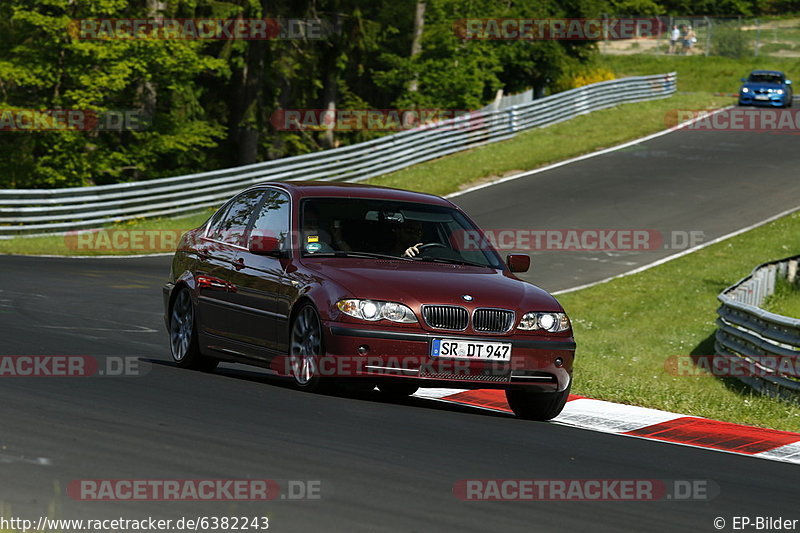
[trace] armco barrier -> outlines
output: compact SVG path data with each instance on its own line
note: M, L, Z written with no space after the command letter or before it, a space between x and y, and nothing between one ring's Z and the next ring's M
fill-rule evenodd
M715 337L715 353L723 356L743 358L748 365L759 370L738 378L743 382L764 393L796 400L800 397L800 376L781 373L781 369L797 369L800 356L800 319L787 317L766 311L760 308L766 297L774 293L777 275L785 277L790 270L796 271L800 255L758 265L749 276L719 294L718 298L722 304L718 309L717 330ZM776 360L783 362L778 369L774 368Z
M627 78L597 83L495 111L480 110L467 118L454 118L428 126L384 136L370 141L333 149L244 166L162 179L78 188L0 190L0 239L21 235L54 234L78 229L99 227L112 222L144 217L172 215L218 205L238 191L257 182L279 180L310 180L357 181L384 174L445 155L513 137L517 132L566 120L582 114L620 104L667 97L676 91L676 74L668 74Z

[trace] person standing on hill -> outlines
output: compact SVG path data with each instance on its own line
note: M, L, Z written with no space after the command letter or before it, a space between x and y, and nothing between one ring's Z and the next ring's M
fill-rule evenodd
M681 37L681 32L677 25L673 25L672 29L670 33L669 42L669 48L668 53L673 54L677 53L677 46L679 41Z

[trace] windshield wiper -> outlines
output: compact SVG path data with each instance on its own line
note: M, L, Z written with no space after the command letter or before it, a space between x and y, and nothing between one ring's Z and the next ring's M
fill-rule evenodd
M487 264L482 264L459 259L435 258L429 258L419 258L415 260L452 264L456 264L468 266L472 266L488 268L498 268Z
M304 257L363 257L381 259L399 260L406 261L411 261L411 258L401 257L392 255L357 251L343 251L339 250L339 251L308 254Z

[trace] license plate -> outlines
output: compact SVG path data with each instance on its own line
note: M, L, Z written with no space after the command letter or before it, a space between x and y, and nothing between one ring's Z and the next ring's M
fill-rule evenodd
M450 339L434 339L431 346L431 357L442 357L459 359L497 361L510 361L511 357L511 343L469 341Z
M765 101L769 99L770 98L766 95L756 95L755 98L757 100L763 100Z

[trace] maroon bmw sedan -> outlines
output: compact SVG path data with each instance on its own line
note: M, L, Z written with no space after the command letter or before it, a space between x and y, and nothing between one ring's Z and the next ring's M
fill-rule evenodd
M298 388L310 390L346 380L378 388L386 397L413 395L419 387L488 388L503 389L516 416L544 421L559 415L569 395L575 347L570 321L559 303L547 292L513 275L529 270L529 256L511 253L504 261L466 214L448 200L432 195L357 184L281 182L255 185L226 202L205 224L184 234L173 260L169 282L164 287L165 316L172 356L177 366L210 371L221 361L255 364L292 379Z

